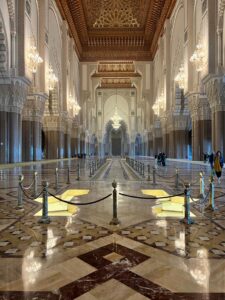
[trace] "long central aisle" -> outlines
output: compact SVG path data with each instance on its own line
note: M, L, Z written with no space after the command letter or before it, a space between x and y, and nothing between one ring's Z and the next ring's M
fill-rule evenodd
M108 160L108 164L106 168L105 168L97 175L95 179L98 180L103 180L109 182L115 181L119 183L124 183L126 180L126 182L130 180L138 180L138 177L126 166L125 161L124 159L117 158L113 158Z
M148 177L148 173L140 175L129 166L124 159L117 158L109 159L90 175L90 163L99 164L99 158L92 158L81 161L77 159L66 161L40 163L34 166L22 166L0 171L0 300L35 300L111 300L115 299L126 300L169 299L174 300L225 299L225 200L224 178L221 184L215 183L215 204L218 209L213 212L203 212L196 206L191 204L191 210L195 223L191 225L181 223L179 217L158 216L159 209L172 210L166 200L159 203L159 199L147 199L143 196L164 192L171 195L183 192L182 184L177 191L174 185L174 172L178 166L180 179L194 182L199 173L201 166L197 165L193 167L185 163L171 163L165 168L158 166L156 174L156 185ZM39 224L40 216L35 215L42 210L42 201L31 200L24 195L23 200L23 210L17 209L18 184L18 175L23 174L25 178L24 186L28 187L32 183L34 170L38 172L38 193L42 188L43 179L49 182L49 192L71 203L56 202L50 194L48 200L51 224ZM117 226L109 224L113 217L112 181L117 181L117 215L120 222ZM183 206L178 197L174 197L173 210ZM191 193L199 195L199 182L193 184ZM58 188L56 188L54 179L56 168L58 168ZM60 214L63 207L68 205L68 215ZM145 165L150 164L152 171L154 161L146 158ZM51 208L58 209L57 215L52 214ZM28 194L33 196L33 187ZM66 177L70 169L70 180ZM205 174L205 183L209 175ZM80 170L80 179L78 175L77 170ZM130 198L122 194L130 194Z

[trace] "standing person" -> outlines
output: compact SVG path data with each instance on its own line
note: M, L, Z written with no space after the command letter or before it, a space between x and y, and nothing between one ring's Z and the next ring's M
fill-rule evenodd
M209 161L210 164L212 170L214 166L214 151L209 155L209 159L208 157Z
M214 163L214 167L216 175L218 179L218 183L220 183L220 179L222 174L222 170L224 162L223 159L221 152L222 151L217 151L215 156Z
M166 157L165 153L162 153L162 159L161 157L162 165L163 166L167 165L166 164Z

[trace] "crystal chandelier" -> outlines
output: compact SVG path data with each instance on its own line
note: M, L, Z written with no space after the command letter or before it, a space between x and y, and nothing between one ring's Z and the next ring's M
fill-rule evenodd
M117 128L118 130L121 124L120 123L121 119L122 120L118 113L117 109L117 105L115 108L115 111L113 117L111 119L113 122L112 127L113 125L113 128L117 130Z
M72 115L77 116L79 113L81 109L80 105L79 105L77 100L76 97L74 102L74 99L71 94L69 97L69 103L68 101L69 107L70 111L71 109Z
M194 65L195 64L197 72L201 72L203 69L205 65L205 55L203 47L203 45L199 43L199 44L196 45L196 48L193 54L190 59L190 63L191 61Z
M49 68L49 90L52 91L54 89L55 85L58 81L58 79L55 74L54 75L53 69L50 65Z
M77 97L75 100L75 104L73 106L74 114L76 117L79 113L81 109L80 105L78 104Z
M165 108L165 102L163 90L160 96L159 96L152 107L153 111L155 115L159 116L161 111L163 110L164 112Z
M181 67L180 66L179 71L177 75L174 80L178 83L180 89L184 89L185 84L185 80L184 67L182 64Z
M157 100L152 107L153 111L155 115L159 116L160 111L159 110L159 104Z
M35 74L37 71L38 65L43 62L43 59L40 57L38 52L36 46L31 46L28 54L29 63L29 67L32 73Z
M119 116L117 108L117 89L116 92L116 102L115 111L113 117L110 119L113 121L112 126L115 130L119 129L121 124L120 125L120 121L123 119Z

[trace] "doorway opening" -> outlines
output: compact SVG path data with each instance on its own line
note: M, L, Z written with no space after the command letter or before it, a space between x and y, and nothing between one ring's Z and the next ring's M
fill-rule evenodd
M115 131L116 130L112 130L111 135L112 151L112 155L115 156L121 156L121 139L122 135L121 134L121 130Z

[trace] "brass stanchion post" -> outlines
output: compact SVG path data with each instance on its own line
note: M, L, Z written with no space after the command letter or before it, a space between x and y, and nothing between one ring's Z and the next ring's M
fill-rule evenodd
M37 179L38 173L35 171L33 175L34 185L34 198L37 194L37 186L38 184Z
M185 201L184 205L185 209L185 215L184 219L181 220L181 222L182 222L189 225L189 224L193 224L195 222L191 219L190 214L190 184L185 184L185 188L184 192L185 196Z
M150 165L148 165L148 181L150 181Z
M117 216L117 189L116 191L117 184L115 180L114 180L112 184L113 190L113 217L110 223L110 225L116 225L120 224L120 222Z
M58 180L58 168L56 168L55 171L55 190L58 190L59 181Z
M51 221L49 216L48 215L48 183L46 180L43 184L43 193L42 212L42 216L40 220L39 218L39 223L49 224Z
M18 190L18 198L17 205L16 209L19 210L24 210L23 203L23 196L22 185L24 178L24 176L23 175L19 175Z
M179 173L177 167L176 169L175 182L175 188L178 189L179 185Z
M67 184L68 184L72 183L70 181L70 168L68 165L67 174Z
M205 189L204 176L203 172L200 172L200 191L199 198L204 198L205 196Z
M155 186L156 182L156 170L154 166L153 168L153 183Z
M210 191L209 200L209 204L206 208L206 210L209 210L214 211L215 209L215 192L214 179L213 174L210 179Z

